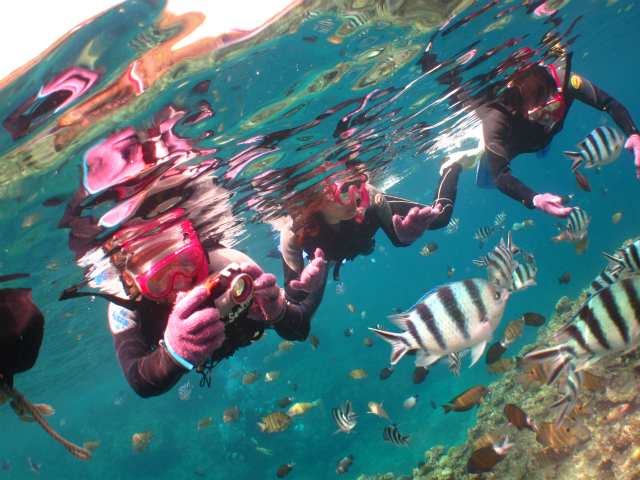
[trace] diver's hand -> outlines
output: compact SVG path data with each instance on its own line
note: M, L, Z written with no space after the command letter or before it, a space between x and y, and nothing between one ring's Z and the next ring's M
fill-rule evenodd
M184 365L180 360L186 361L194 367L205 362L216 348L220 346L225 339L224 324L220 320L220 314L217 308L207 308L196 310L208 296L208 290L203 286L198 286L190 292L179 292L173 310L169 318L164 337L165 345L177 361Z
M634 134L629 137L625 143L624 147L630 151L634 156L634 161L637 168L637 176L640 180L640 135Z
M323 251L318 247L315 252L315 258L305 267L300 276L300 281L294 280L289 283L291 287L297 290L302 290L307 292L311 292L317 289L321 282L325 263Z
M423 235L424 232L432 222L440 213L440 203L434 207L425 207L421 209L417 207L412 208L403 220L398 214L393 216L393 223L395 231L398 237L402 242L409 243L413 242Z
M559 218L567 218L571 212L572 208L565 207L561 205L561 197L548 193L536 195L533 199L533 203L536 208L549 215Z
M272 322L280 319L285 310L285 305L280 293L280 289L276 283L276 277L272 274L267 274L256 264L245 263L241 265L241 271L250 275L254 280L253 301L248 315L251 319L262 322Z

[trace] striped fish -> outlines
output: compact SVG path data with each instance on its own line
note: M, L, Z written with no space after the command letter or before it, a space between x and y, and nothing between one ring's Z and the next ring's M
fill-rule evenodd
M550 369L547 384L554 384L563 374L568 376L563 386L564 396L549 407L557 410L556 425L560 424L566 415L573 410L578 396L582 390L583 378L582 370L590 366L603 357L611 354L634 349L640 341L640 278L626 278L603 288L583 305L569 322L552 336L551 340L560 343L553 347L528 353L523 359L528 363L550 364Z
M352 407L350 400L347 400L345 408L341 405L337 408L333 408L332 411L333 418L335 422L339 428L335 433L342 431L349 433L355 426L357 422L355 419L359 416L353 412Z
M391 364L395 365L408 351L417 349L416 366L426 367L434 363L440 358L471 347L471 366L475 363L484 351L486 344L492 340L494 331L500 323L509 294L507 290L500 289L482 279L469 279L447 284L435 288L424 296L409 310L388 318L405 332L401 334L388 332L369 328L378 336L392 345Z
M444 233L448 235L454 234L458 231L459 218L455 217L457 218L452 218L445 228Z
M572 209L569 215L567 222L566 228L571 237L578 239L577 237L581 237L587 233L587 229L590 222L591 218L587 213L577 207Z
M505 212L503 210L503 212L497 215L496 216L494 220L494 227L499 227L505 220L507 216Z
M614 273L609 271L605 269L601 272L598 275L591 283L588 289L588 293L589 297L594 295L605 287L611 285L615 283L619 280L620 276L619 272Z
M495 232L494 227L482 227L478 229L477 229L474 235L474 239L479 240L480 240L480 248L484 247L483 246L483 241L491 237Z
M522 250L519 250L520 255L521 255L523 260L528 264L533 265L536 263L534 255L530 253L528 253Z
M348 21L351 28L354 29L360 27L366 23L369 19L369 14L364 11L348 11L343 14L343 18Z
M459 376L461 369L461 362L460 355L455 352L449 354L448 359L450 363L448 369L453 372L457 382L459 380Z
M473 260L474 264L478 265L478 270L479 270L485 266L488 266L492 254L491 252L481 257L480 260Z
M408 441L412 435L403 436L398 430L396 425L390 427L388 426L384 428L383 433L383 437L385 441L388 441L395 445L400 446L405 446L407 447L412 444Z
M640 273L640 239L636 239L633 243L629 245L625 248L616 250L616 255L610 255L603 252L603 255L611 262L609 266L611 272L616 273L623 272L627 275Z
M185 384L184 384L179 388L178 393L181 400L189 400L190 396L192 392L191 391L193 388L189 381Z
M586 168L598 167L612 162L616 160L622 151L625 140L625 137L616 130L609 127L598 127L587 135L583 141L577 145L579 152L564 151L563 155L570 160L572 160L571 172L574 172L583 162Z
M487 268L488 279L490 283L499 288L504 289L509 288L512 284L513 273L517 264L513 259L513 252L514 246L512 242L511 232L509 232L506 246L503 237L500 242L492 251Z
M333 27L333 20L329 18L330 19L324 19L319 21L312 29L317 30L321 33L328 33Z
M387 329L385 325L381 324L376 324L375 327L375 329L383 331L387 331Z
M531 286L535 286L537 285L534 279L537 273L537 267L527 263L519 263L513 273L513 279L511 287L509 290L510 293L521 291Z

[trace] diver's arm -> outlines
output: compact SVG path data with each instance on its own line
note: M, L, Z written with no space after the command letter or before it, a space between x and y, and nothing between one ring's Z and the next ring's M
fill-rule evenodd
M284 286L286 294L295 302L300 302L306 299L308 295L306 291L293 289L290 284L293 281L300 281L301 274L304 269L304 260L302 252L298 244L298 238L293 229L293 221L290 219L281 232L280 239L280 246L283 260Z
M513 175L510 168L510 164L505 143L509 128L509 119L501 112L495 111L483 121L484 138L486 149L485 151L488 163L495 185L502 193L519 202L529 209L534 209L533 198L538 194L531 189Z
M138 326L139 320L139 314L110 303L108 314L118 361L128 383L137 394L144 398L161 395L172 388L188 370L176 361L166 347L162 345L152 350L144 338Z
M440 214L432 221L426 230L435 230L443 228L447 226L452 216L457 193L457 186L459 175L462 170L462 166L458 163L454 163L449 167L444 170L438 183L433 199L432 206L440 205Z
M274 324L273 328L275 329L279 336L286 340L295 341L303 341L308 337L310 330L310 323L322 300L326 284L329 268L325 267L320 285L316 289L309 293L305 301L297 302L285 293L286 307L285 313L282 319Z
M628 137L639 134L638 130L634 124L626 108L620 102L604 91L579 75L571 74L571 78L567 89L567 93L576 99L592 107L609 114L616 124L624 133Z
M371 185L367 183L367 189L369 197L369 205L368 209L374 210L380 227L395 247L406 247L412 245L412 243L407 243L400 240L395 230L393 223L393 216L397 214L404 217L413 207L424 207L423 205L400 198L385 194Z

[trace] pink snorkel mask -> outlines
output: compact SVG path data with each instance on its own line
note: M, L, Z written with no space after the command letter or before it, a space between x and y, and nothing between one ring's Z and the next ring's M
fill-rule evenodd
M356 206L357 210L354 220L358 223L362 223L369 204L369 196L366 187L367 175L359 175L347 182L334 182L335 189L333 195L333 199L340 204L344 206Z
M552 64L546 67L556 83L557 89L557 94L552 98L541 105L530 110L525 115L528 120L533 123L540 123L546 127L544 129L545 133L549 133L556 123L561 120L565 109L565 104L563 91L563 87L560 83L555 67Z

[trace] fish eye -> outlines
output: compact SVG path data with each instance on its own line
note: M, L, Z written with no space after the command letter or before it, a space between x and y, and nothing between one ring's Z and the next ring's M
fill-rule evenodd
M495 292L494 296L495 300L499 300L501 296L499 292Z

